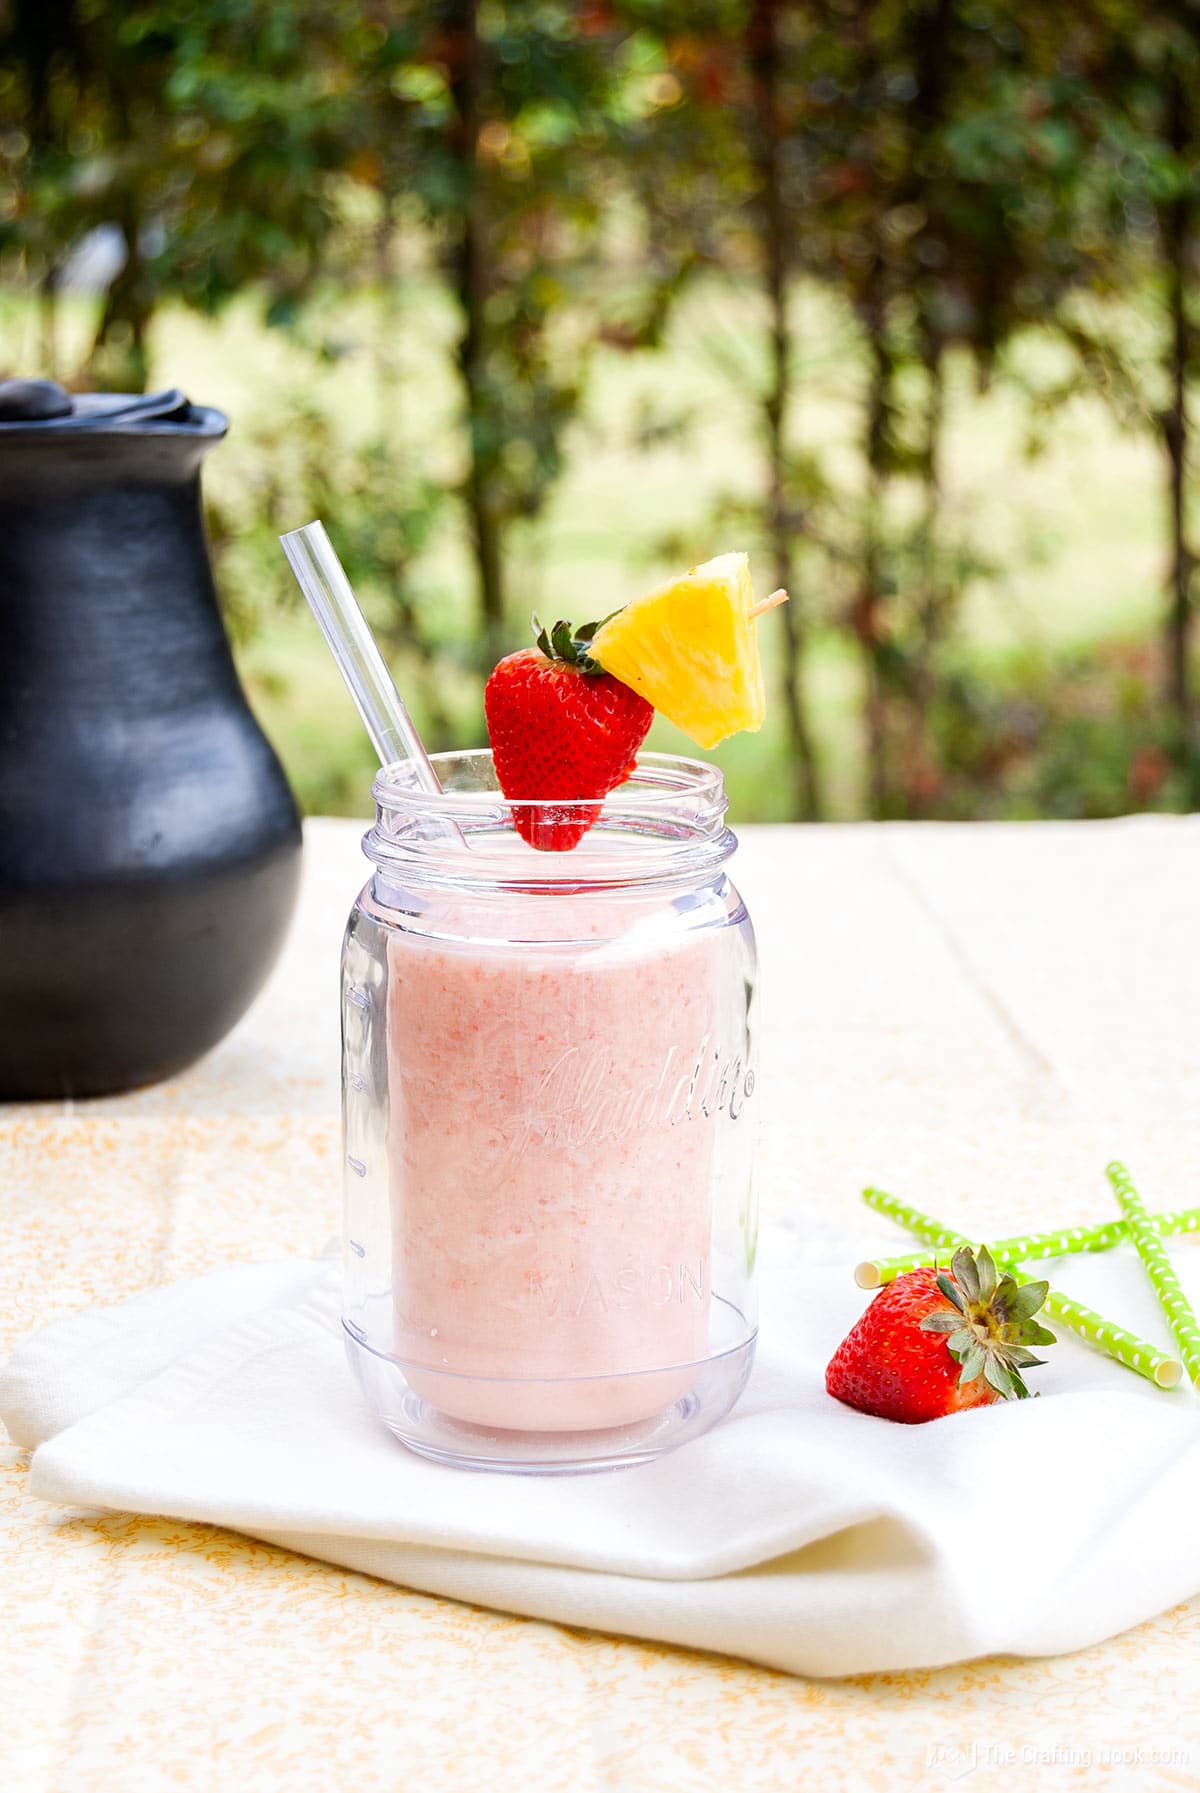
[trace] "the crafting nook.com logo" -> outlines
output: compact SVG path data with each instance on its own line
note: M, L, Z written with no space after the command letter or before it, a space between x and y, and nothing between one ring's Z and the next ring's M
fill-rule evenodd
M924 1765L948 1784L963 1780L978 1768L1060 1767L1065 1770L1112 1768L1188 1767L1192 1758L1191 1748L1180 1744L1152 1744L1077 1746L1062 1744L1038 1744L1012 1745L972 1741L964 1743L934 1742L927 1747Z

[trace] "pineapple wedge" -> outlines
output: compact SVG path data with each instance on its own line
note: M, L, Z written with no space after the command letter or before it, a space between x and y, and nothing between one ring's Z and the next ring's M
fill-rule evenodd
M756 635L756 615L771 602L755 606L747 554L733 551L713 559L637 598L605 622L597 632L588 650L605 670L632 688L705 750L740 730L758 731L765 718L765 695Z

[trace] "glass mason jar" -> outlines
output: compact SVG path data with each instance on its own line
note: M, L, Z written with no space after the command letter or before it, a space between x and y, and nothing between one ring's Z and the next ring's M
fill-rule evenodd
M393 1433L416 1452L459 1466L545 1472L611 1467L649 1459L707 1430L734 1405L754 1356L757 1211L753 1188L755 951L751 923L725 868L734 848L720 772L700 761L647 752L621 789L594 803L513 805L500 796L489 752L437 755L442 796L421 792L408 765L387 767L373 786L378 816L363 845L376 870L355 904L345 938L342 987L344 1157L346 1198L344 1321L349 1357L369 1402ZM540 839L597 811L596 823L570 852L534 852L513 827L518 809L534 810Z

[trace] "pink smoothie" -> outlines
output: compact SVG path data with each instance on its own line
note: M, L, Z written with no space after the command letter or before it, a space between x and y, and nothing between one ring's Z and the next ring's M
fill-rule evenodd
M519 946L391 934L388 950L389 1171L394 1250L394 1350L416 1392L455 1418L493 1427L539 1430L591 1430L647 1418L687 1392L695 1376L685 1367L706 1356L710 1294L713 1143L717 1109L717 935L667 927L663 906L605 907L596 898L520 899L488 932L563 943ZM424 922L447 935L463 925L447 911Z

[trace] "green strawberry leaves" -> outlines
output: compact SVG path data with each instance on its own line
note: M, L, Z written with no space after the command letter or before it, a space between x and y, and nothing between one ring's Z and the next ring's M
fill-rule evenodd
M565 619L556 620L548 630L535 611L530 620L538 648L547 659L569 665L585 676L600 676L605 668L587 651L596 634L617 611L607 617L575 627Z
M966 1312L966 1297L956 1282L952 1280L946 1272L939 1271L936 1278L937 1284L941 1291L954 1305L961 1312Z
M1030 1318L1043 1304L1049 1287L1045 1281L1034 1281L1018 1287L1009 1304L1010 1319L1017 1322Z
M1020 1371L1044 1363L1028 1347L1055 1343L1055 1335L1032 1318L1045 1302L1049 1284L1038 1279L1020 1285L1009 1271L1000 1272L986 1246L976 1254L964 1246L954 1252L949 1272L940 1269L935 1279L939 1290L950 1305L925 1316L920 1323L921 1330L945 1336L948 1351L960 1365L960 1387L981 1376L1003 1399L1021 1399L1030 1396Z

